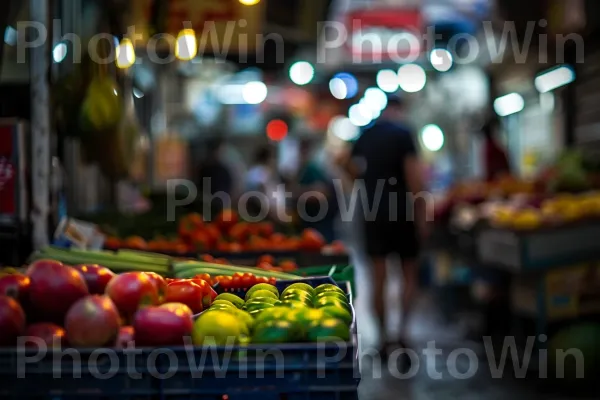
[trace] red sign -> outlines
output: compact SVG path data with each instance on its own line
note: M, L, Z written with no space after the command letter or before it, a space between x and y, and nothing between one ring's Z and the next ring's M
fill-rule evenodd
M347 15L347 23L349 35L348 46L353 56L359 56L366 61L380 61L384 58L401 63L406 60L413 61L422 53L423 33L423 18L419 9L377 8L379 9L354 10Z
M17 212L16 205L16 186L17 168L15 164L15 129L11 126L0 126L0 215L4 216L15 217Z

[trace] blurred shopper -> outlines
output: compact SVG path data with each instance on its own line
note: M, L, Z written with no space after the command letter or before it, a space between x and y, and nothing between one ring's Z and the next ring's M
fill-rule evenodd
M207 151L205 159L200 168L199 175L202 192L206 195L211 196L217 193L225 193L231 195L233 183L232 176L230 170L222 161L223 141L217 138L209 141L206 147Z
M332 178L325 169L315 160L313 143L309 140L301 140L299 148L299 167L297 175L297 181L294 192L296 201L299 201L297 210L307 215L300 215L301 224L303 228L313 228L320 232L326 240L330 242L335 239L335 219L337 215L337 204Z
M361 219L365 252L373 270L373 301L379 325L381 341L381 355L384 359L393 345L405 348L408 319L414 303L418 284L418 259L421 246L428 234L426 202L421 200L413 202L411 194L425 193L425 186L421 165L412 133L405 123L405 109L402 99L391 95L387 107L378 121L364 132L355 143L346 166L348 172L354 179L354 184L364 185L369 204L363 204L355 218ZM389 278L386 271L388 257L394 255L399 256L402 262L403 280L401 295L401 303L403 315L400 338L387 338L386 332L385 288ZM410 360L406 357L402 362L408 367ZM393 284L400 285L400 281Z
M268 200L268 204L261 204L256 196L252 196L249 201L248 208L249 213L253 216L259 216L264 207L268 207L269 216L276 218L278 209L285 206L277 197L277 187L280 181L277 173L275 151L271 146L260 147L256 153L254 159L254 163L246 175L246 191L251 192L258 192L264 194Z
M481 132L484 138L483 151L483 164L485 167L485 175L487 181L493 181L499 178L510 174L511 170L506 150L499 140L497 136L500 124L496 118L490 118L483 127Z

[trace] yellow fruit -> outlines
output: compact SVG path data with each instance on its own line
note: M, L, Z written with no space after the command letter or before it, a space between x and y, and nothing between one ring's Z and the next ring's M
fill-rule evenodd
M228 312L218 311L205 313L198 318L194 324L192 335L193 344L199 346L207 346L212 345L221 346L238 344L247 328L244 322L234 315Z
M531 230L538 229L542 225L543 219L540 213L536 211L532 210L527 210L516 213L512 220L512 227L519 230Z

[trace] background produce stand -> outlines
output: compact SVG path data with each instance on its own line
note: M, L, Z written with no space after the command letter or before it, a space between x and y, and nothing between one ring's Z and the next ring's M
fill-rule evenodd
M501 280L507 284L506 310L510 310L514 316L510 334L524 339L532 334L549 336L548 342L535 342L540 347L546 347L557 333L577 320L598 321L600 314L600 248L597 243L600 236L600 223L596 219L533 230L513 230L494 228L486 222L479 222L470 229L462 230L451 228L448 224L437 228L433 247L435 251L448 255L452 260L451 264L469 267L474 276ZM491 320L499 316L492 315Z

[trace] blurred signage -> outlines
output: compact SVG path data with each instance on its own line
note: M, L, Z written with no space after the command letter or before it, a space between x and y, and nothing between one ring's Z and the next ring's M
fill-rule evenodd
M414 60L422 53L422 39L423 24L422 15L420 9L374 8L361 10L354 10L347 15L346 21L350 39L347 43L351 54L354 58L359 57L366 61L392 60L399 62L407 59Z
M155 34L169 34L175 37L181 30L193 28L198 36L199 54L206 53L214 53L225 57L229 52L242 53L255 50L263 42L261 37L264 11L261 3L251 6L246 6L235 0L134 0L134 19L136 26L144 30L144 40L149 43L153 40L151 36ZM158 45L165 47L169 45L164 38L157 41L159 35L153 39Z

